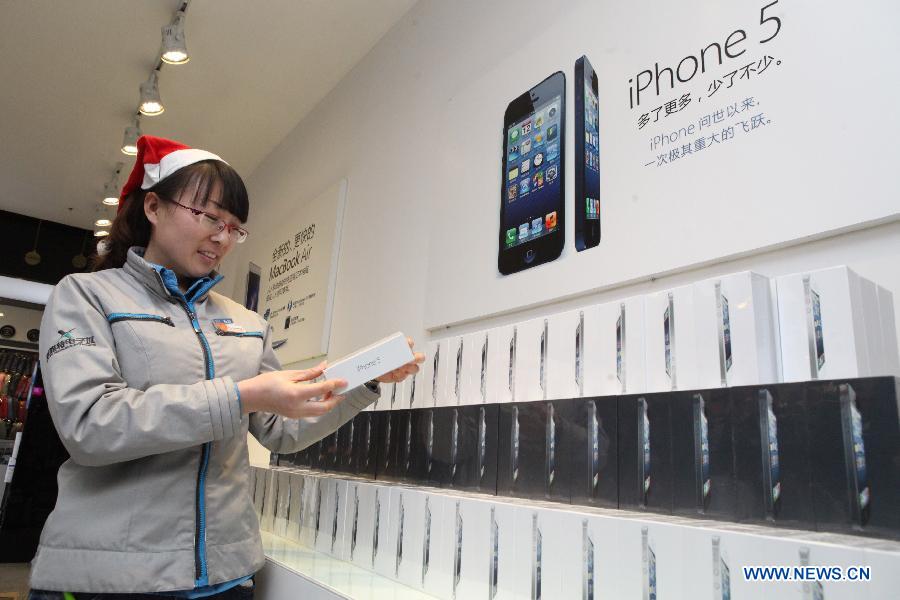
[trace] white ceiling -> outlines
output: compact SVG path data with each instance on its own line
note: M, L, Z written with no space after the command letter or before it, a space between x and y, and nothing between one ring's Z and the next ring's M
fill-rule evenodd
M120 185L134 162L119 151L124 131L138 104L138 87L156 63L160 42L160 28L168 23L181 0L2 0L0 10L0 209L91 229L104 190L118 160L126 162ZM164 65L160 77L160 91L166 111L158 117L141 117L142 132L171 138L220 154L246 178L294 127L416 2L412 0L192 0L186 15L186 40L191 59L185 66Z

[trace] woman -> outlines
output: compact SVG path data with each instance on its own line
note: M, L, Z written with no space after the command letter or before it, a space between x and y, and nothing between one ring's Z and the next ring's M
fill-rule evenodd
M246 596L250 577L265 561L248 487L247 430L272 452L293 453L332 432L379 397L377 381L336 396L346 381L336 380L313 381L323 373L324 363L312 369L282 371L272 348L271 329L261 317L211 290L222 278L214 270L235 244L247 239L248 192L239 176L219 156L146 135L139 140L136 165L123 191L107 250L90 274L67 275L56 287L46 307L41 327L41 358L49 406L56 427L71 457L60 469L58 503L46 523L32 568L32 597L55 598L71 592L133 594L159 593L191 598L215 595ZM378 380L396 383L416 371L424 356L416 353L416 360Z

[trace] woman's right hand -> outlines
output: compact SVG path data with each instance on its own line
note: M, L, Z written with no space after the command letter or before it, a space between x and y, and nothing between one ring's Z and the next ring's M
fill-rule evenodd
M347 386L347 382L341 378L309 383L324 373L325 362L313 368L304 370L294 370L272 371L241 381L237 384L241 396L242 412L246 414L259 411L275 413L293 419L315 417L320 416L332 410L343 400L345 396L333 394L334 390Z

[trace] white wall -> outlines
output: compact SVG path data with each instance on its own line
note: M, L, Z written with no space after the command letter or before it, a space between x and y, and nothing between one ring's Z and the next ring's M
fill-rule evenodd
M222 270L230 277L233 298L243 299L247 255L269 244L265 233L274 223L290 218L293 203L316 196L343 176L350 181L335 299L330 355L333 359L398 328L423 341L431 334L426 331L426 299L429 282L429 265L453 263L446 257L459 256L463 268L454 268L452 281L472 307L484 298L486 320L474 323L470 317L451 320L459 332L603 299L629 295L726 272L751 269L769 276L843 263L892 290L900 313L900 223L894 221L831 237L743 255L725 262L695 266L650 282L646 277L626 280L615 288L584 294L570 287L563 302L545 297L501 296L496 289L477 289L466 280L466 260L477 259L487 265L496 265L497 183L477 192L462 184L470 171L499 173L498 156L485 162L481 148L468 153L456 144L442 145L446 130L469 127L450 107L457 94L468 94L472 84L504 67L528 60L528 52L538 51L529 36L539 19L541 28L559 35L584 36L586 47L598 45L582 16L595 14L596 2L543 3L532 0L512 2L429 2L423 0L406 15L308 117L303 120L247 179L252 204L249 241L237 249ZM490 137L499 138L503 115L493 110L551 72L543 67L515 78L518 89L491 100L491 111L472 120L488 124ZM448 186L479 196L484 212L447 223L439 204L453 201ZM465 239L473 231L467 220L492 219L491 243ZM429 247L435 230L459 232L457 245ZM577 56L568 52L553 59L569 75L568 93L572 95L572 64ZM698 221L697 232L721 219L703 210L690 216ZM484 256L468 257L466 248L484 247ZM640 223L630 224L634 236L641 233ZM860 190L861 194L880 194L881 190ZM862 198L848 198L847 202L865 202ZM553 52L552 43L546 43L546 52ZM842 174L853 181L855 173Z

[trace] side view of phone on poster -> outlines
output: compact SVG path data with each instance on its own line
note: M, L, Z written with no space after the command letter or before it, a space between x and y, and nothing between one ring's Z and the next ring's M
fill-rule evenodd
M599 127L598 78L586 56L582 56L575 62L575 194L574 209L576 250L580 252L598 245L601 237L600 214Z
M565 190L564 181L565 147L565 75L561 72L556 72L509 103L504 116L499 240L498 253L498 268L501 274L506 275L554 260L561 255L565 239Z

